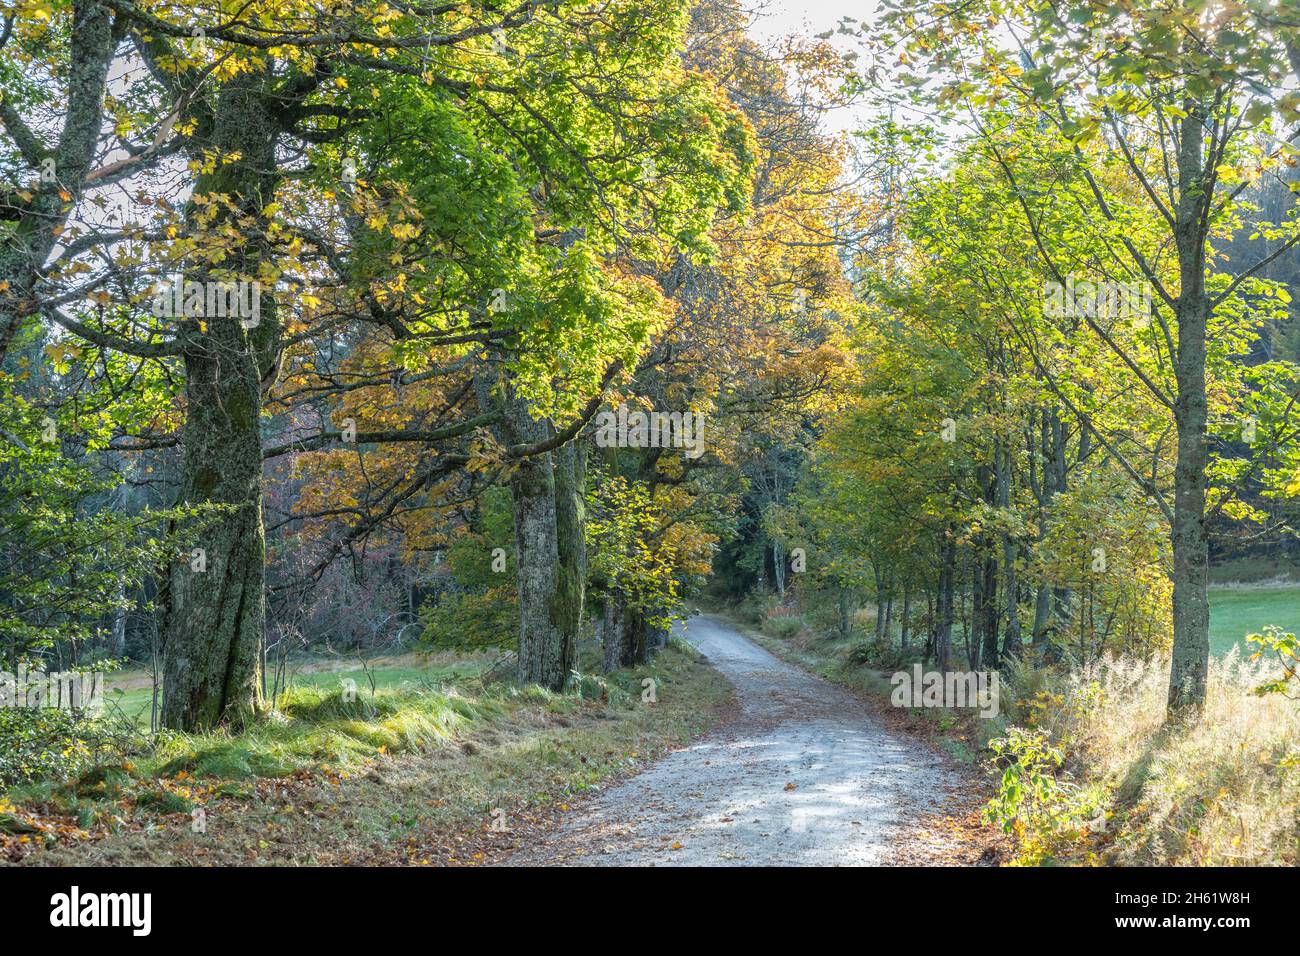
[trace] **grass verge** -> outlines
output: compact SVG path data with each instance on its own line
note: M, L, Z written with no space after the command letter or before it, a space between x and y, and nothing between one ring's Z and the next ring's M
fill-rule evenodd
M724 717L731 703L730 686L689 648L674 643L647 666L579 682L576 692L564 695L459 677L455 682L400 681L370 692L364 685L352 703L319 686L295 686L276 716L246 733L162 736L154 748L120 764L100 764L73 780L26 784L0 796L0 861L49 865L204 865L477 864L502 859L540 830L552 827L583 795L681 745ZM641 702L641 681L655 679L657 703Z

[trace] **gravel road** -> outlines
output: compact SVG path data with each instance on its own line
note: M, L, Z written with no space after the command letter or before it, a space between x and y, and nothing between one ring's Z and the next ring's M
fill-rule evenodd
M848 692L772 656L719 619L697 615L682 632L734 686L740 705L740 715L686 749L674 752L632 778L585 802L553 837L511 856L506 865L872 865L893 862L895 845L922 815L942 811L960 782L949 763L922 745L887 731L871 717L865 705Z

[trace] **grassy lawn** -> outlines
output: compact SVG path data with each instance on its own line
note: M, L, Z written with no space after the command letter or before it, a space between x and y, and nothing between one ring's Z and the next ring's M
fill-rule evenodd
M1245 647L1244 635L1253 632L1261 632L1265 625L1275 624L1293 633L1300 629L1300 586L1219 587L1210 588L1211 626L1211 651L1216 656L1227 653L1234 645Z
M296 661L290 665L288 682L292 689L312 689L326 692L342 690L344 679L354 680L358 696L370 696L372 678L375 691L418 690L475 678L492 663L490 654L466 658L444 653L430 655L410 653L399 656L374 659L369 668L369 675L355 658L309 658ZM108 707L132 718L143 728L148 728L152 694L148 672L132 669L108 675L106 701Z

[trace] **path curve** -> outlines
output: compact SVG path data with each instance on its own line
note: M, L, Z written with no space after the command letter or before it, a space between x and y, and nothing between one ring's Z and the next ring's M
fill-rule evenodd
M877 865L890 862L894 845L921 816L943 810L961 782L949 762L920 743L891 733L871 717L865 704L847 691L774 657L718 618L697 615L681 631L734 686L741 712L723 727L582 804L555 835L512 856L506 865Z

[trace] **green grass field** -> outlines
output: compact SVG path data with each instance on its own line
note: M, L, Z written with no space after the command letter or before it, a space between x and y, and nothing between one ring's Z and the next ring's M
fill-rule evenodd
M1266 624L1275 624L1290 632L1300 631L1300 586L1280 586L1276 587L1211 587L1209 596L1211 611L1211 650L1214 655L1223 655L1235 645L1245 646L1245 635L1252 632L1260 632Z
M445 662L423 661L416 655L408 653L394 663L392 659L377 661L371 672L376 692L440 685L478 676L484 668L487 658ZM351 678L355 683L358 697L370 696L371 690L370 681L362 668L352 661L329 661L309 660L291 668L289 683L293 686L326 689L342 689L344 679ZM129 689L112 689L121 683L140 684L146 679L144 672L132 670L109 676L107 683L110 689L106 695L106 702L111 709L133 717L137 723L147 727L152 694L149 686L134 686Z
M1238 645L1245 649L1245 634L1261 631L1266 624L1276 624L1289 631L1300 631L1300 585L1292 586L1212 586L1210 590L1212 654L1221 655ZM379 662L372 672L379 691L456 681L477 676L484 663L465 661L438 664L431 661L422 666L414 655L405 655L396 667L387 661ZM297 671L290 680L294 685L318 688L341 688L343 678L354 679L359 697L370 693L370 685L362 669L347 662L313 662L306 665L331 668L319 671ZM147 726L151 692L146 686L118 692L110 691L111 705ZM125 675L113 675L109 681L110 687Z

